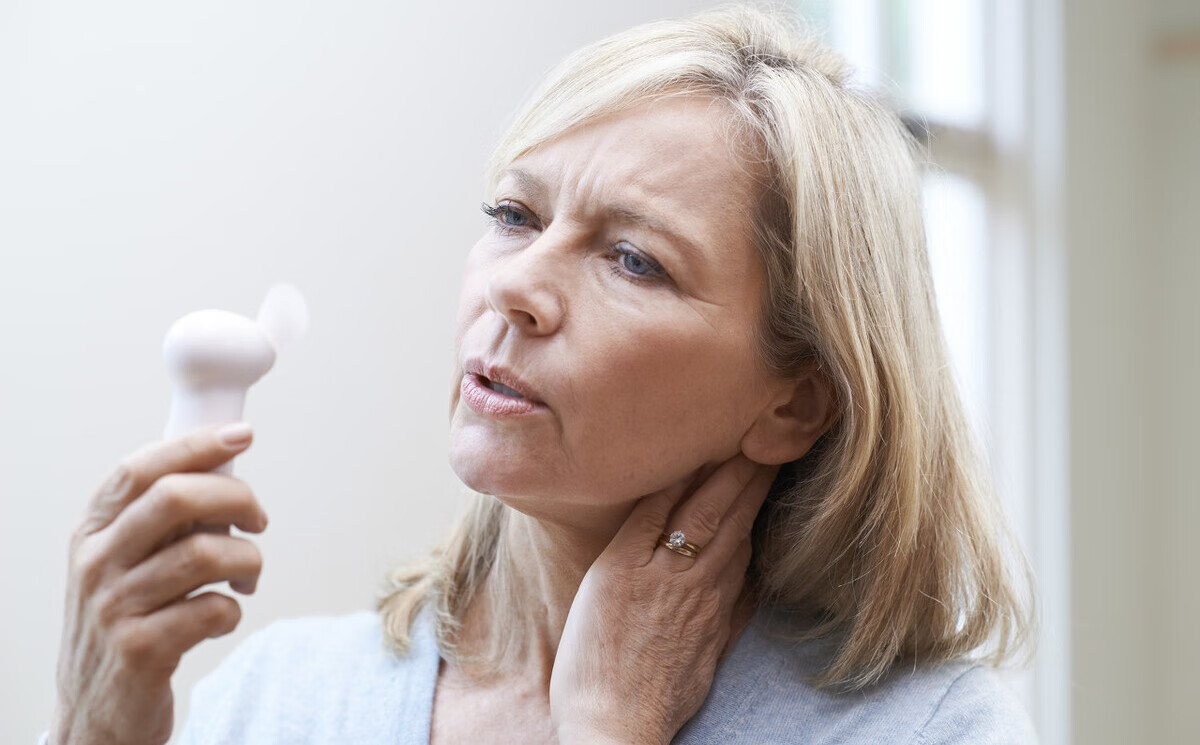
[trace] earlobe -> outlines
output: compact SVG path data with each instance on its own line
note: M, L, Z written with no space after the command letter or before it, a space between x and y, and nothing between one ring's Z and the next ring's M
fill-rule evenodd
M743 437L741 451L750 459L766 465L780 465L803 457L832 424L835 418L835 402L831 384L814 370L797 379L780 384L779 391L771 400Z

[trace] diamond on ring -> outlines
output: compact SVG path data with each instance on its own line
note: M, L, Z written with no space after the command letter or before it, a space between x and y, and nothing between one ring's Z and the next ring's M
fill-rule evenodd
M658 544L667 548L672 551L691 558L696 558L699 552L700 548L694 544L687 542L683 531L677 530L669 534L663 532L658 540Z

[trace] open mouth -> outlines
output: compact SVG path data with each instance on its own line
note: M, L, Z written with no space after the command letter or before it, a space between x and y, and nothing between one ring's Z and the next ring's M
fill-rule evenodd
M482 376L478 376L484 385L489 388L504 395L520 399L525 397L512 389Z

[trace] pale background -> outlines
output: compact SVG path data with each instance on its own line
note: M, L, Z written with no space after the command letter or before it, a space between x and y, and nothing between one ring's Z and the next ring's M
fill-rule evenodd
M463 501L445 456L454 313L462 260L481 230L482 162L512 110L551 64L579 45L636 23L706 7L709 2L618 0L596 5L533 2L426 4L383 2L94 3L0 0L0 472L0 586L4 599L0 655L0 742L33 742L52 711L68 535L92 491L120 456L161 434L168 399L159 346L169 323L190 310L215 306L252 315L269 284L282 279L297 283L311 302L312 330L251 393L245 417L256 425L256 444L236 463L271 515L264 574L237 633L198 646L175 676L181 721L189 688L246 634L278 618L369 608L386 568L433 545ZM1200 665L1197 526L1200 492L1193 469L1200 413L1197 291L1200 279L1200 63L1196 51L1200 6L1189 0L1039 1L1039 70L1060 115L1040 138L1039 161L1052 178L1039 189L1037 221L1052 270L1032 277L1059 309L1031 324L1062 324L1061 343L1030 358L1035 386L1064 409L1061 522L1031 526L1038 546L1062 542L1065 580L1054 582L1044 659L1063 664L1061 685L1040 685L1030 705L1047 743L1179 743L1200 741L1194 673Z

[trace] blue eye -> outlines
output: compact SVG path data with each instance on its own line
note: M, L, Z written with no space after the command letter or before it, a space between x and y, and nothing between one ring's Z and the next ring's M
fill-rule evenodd
M616 261L609 261L609 267L613 274L630 282L650 284L662 282L671 279L665 269L653 259L632 248L627 243L621 242L613 245L608 255L616 257ZM536 231L541 229L535 217L518 203L507 202L494 205L482 204L481 209L490 218L494 229L498 234L506 236L524 236L526 228Z
M612 271L616 274L635 282L656 282L667 278L666 272L657 262L635 251L622 248L622 244L618 244L611 249L613 254L617 255L620 266L612 265Z
M632 272L640 275L648 273L652 268L643 258L635 254L625 252L622 256L623 265ZM627 259L632 259L635 263L631 265ZM640 271L635 267L642 266L644 270Z
M532 217L529 213L512 203L505 203L494 206L484 203L481 206L482 211L491 218L498 233L505 235L517 234L517 229L532 227Z
M527 222L527 216L516 210L506 206L500 206L499 211L501 222L511 226L524 226Z

